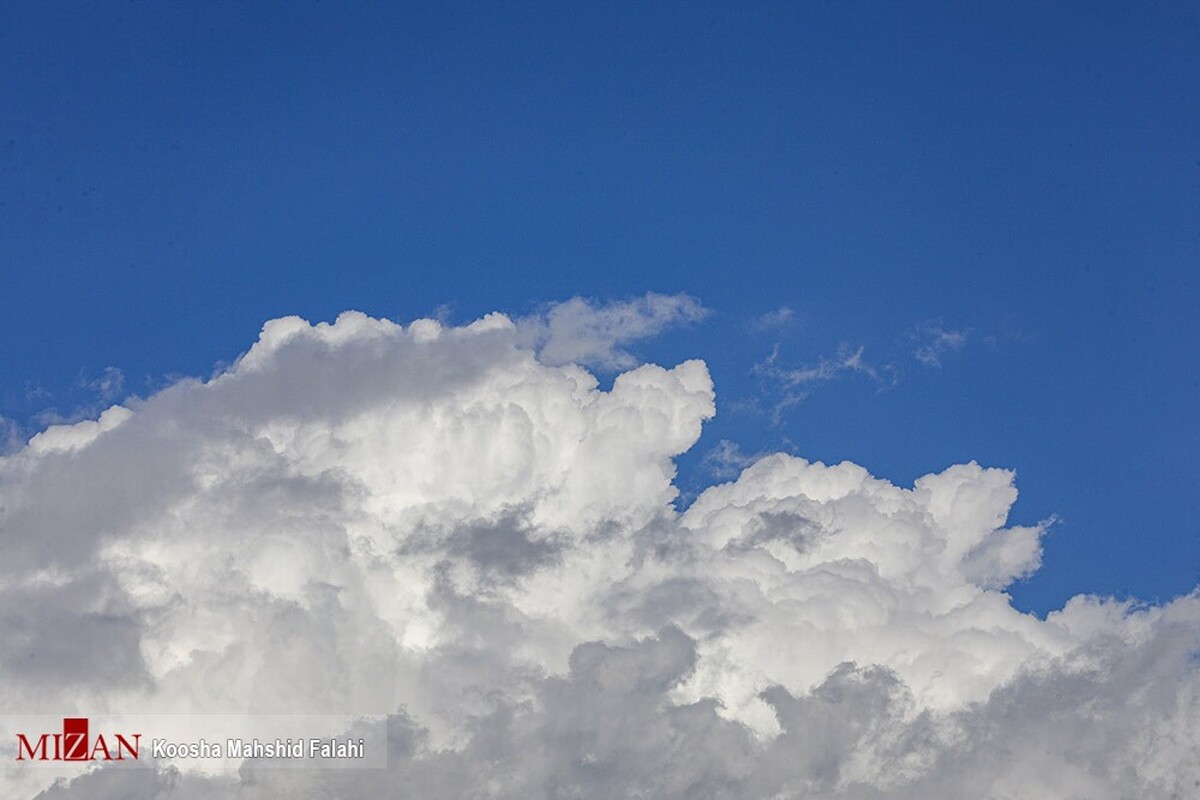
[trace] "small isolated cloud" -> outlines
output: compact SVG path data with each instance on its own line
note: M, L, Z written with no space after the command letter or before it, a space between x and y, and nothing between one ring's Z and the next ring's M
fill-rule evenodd
M751 330L758 332L777 331L787 329L797 325L799 321L794 311L785 305L764 313L752 320L750 324Z
M89 378L81 374L79 380L79 385L94 393L99 401L103 403L118 399L124 391L124 373L118 368L109 365L102 371L101 375L95 378Z
M912 342L915 348L912 352L913 357L922 364L928 367L941 368L944 355L962 350L967 343L970 330L954 330L945 328L940 320L928 320L911 327L905 337Z
M896 370L891 364L876 366L865 359L865 345L853 346L842 342L834 357L822 357L815 363L792 367L783 365L780 360L780 345L776 344L769 356L753 366L752 372L767 382L769 392L778 395L773 405L771 415L773 422L779 424L785 411L803 401L816 387L849 375L861 375L882 389L895 383Z
M558 798L957 800L964 798L1193 798L1200 779L1200 592L1155 606L1079 596L1043 620L1016 610L1005 588L1040 565L1046 525L1011 525L1015 474L969 461L898 486L851 462L828 465L781 453L751 459L726 442L709 459L734 479L705 488L686 510L676 510L675 458L694 446L716 405L706 364L640 365L617 375L608 391L577 363L580 352L612 359L633 333L697 315L699 307L668 298L656 315L654 299L610 307L572 301L557 328L570 358L545 354L553 309L538 341L502 313L454 328L429 319L405 325L352 312L318 325L293 317L269 321L246 354L210 380L186 379L82 423L52 427L0 460L0 704L8 714L103 709L131 713L381 714L389 716L387 768L338 770L200 769L184 764L143 769L0 768L0 795L17 798L172 800L413 796L426 800ZM815 365L788 370L772 357L764 368L796 392L849 373L886 381L854 347Z
M704 318L708 312L695 298L685 294L666 295L649 293L642 297L626 301L601 304L578 297L550 306L543 314L519 320L518 326L540 344L540 357L546 363L558 365L570 363L607 369L627 368L637 361L624 347L633 342L652 337L671 327L695 322Z
M723 439L703 456L702 464L709 473L714 477L720 480L734 478L755 461L758 456L749 456L743 453L738 443Z
M118 368L110 366L104 369L101 376L87 384L89 388L97 393L102 400L106 401L115 399L121 395L124 389L124 373Z

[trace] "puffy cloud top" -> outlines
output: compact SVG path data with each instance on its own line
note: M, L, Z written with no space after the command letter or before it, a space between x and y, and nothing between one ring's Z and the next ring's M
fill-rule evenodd
M677 513L673 458L692 446L715 409L712 382L703 362L636 367L618 376L608 392L578 362L623 364L620 344L702 312L690 298L652 296L618 307L572 301L533 321L493 314L462 328L422 319L405 326L352 312L316 326L294 317L268 322L257 342L229 370L207 381L188 380L75 425L52 427L0 462L2 702L11 711L391 713L391 767L381 772L207 775L99 770L46 789L55 772L4 769L11 795L52 797L373 796L403 791L422 797L617 797L1092 798L1197 796L1200 764L1200 600L1195 595L1151 608L1080 596L1044 621L1014 610L1003 588L1039 566L1044 528L1006 525L1016 494L1012 472L966 463L898 488L851 463L826 465L784 455L767 455Z

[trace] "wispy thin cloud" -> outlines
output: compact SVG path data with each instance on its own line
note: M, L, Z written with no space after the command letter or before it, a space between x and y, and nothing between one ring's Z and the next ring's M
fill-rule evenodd
M723 438L718 444L707 451L702 460L702 464L709 474L718 479L723 480L734 478L760 457L761 454L749 455L745 454L737 443Z
M98 377L90 378L85 373L81 373L78 379L79 386L94 393L100 402L106 402L118 399L124 390L125 378L124 373L119 368L112 366L107 366Z
M969 329L957 330L946 328L941 320L925 320L911 327L906 333L906 337L913 345L912 356L919 362L927 367L941 368L943 357L947 354L960 351L966 346L970 333Z
M25 440L21 428L16 421L0 415L0 456L15 452L25 445Z
M875 365L865 358L865 345L852 345L843 341L833 357L822 356L816 362L793 367L782 365L780 358L781 346L777 343L768 357L751 368L753 373L766 381L773 391L781 395L771 409L771 419L776 426L781 422L783 413L807 398L816 387L850 375L861 375L881 389L893 386L897 379L897 370L893 364Z
M789 306L782 306L778 308L761 314L750 321L749 326L752 331L759 332L777 331L784 330L798 326L800 321L796 313Z

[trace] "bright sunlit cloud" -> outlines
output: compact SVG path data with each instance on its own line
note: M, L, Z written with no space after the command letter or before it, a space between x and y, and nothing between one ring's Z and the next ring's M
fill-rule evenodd
M934 472L903 488L850 463L827 465L784 454L747 457L730 444L711 457L726 478L677 512L674 458L692 448L717 405L705 363L635 366L623 345L704 313L691 297L652 295L607 307L575 299L524 321L493 313L461 328L426 319L404 325L351 312L316 326L296 317L273 320L232 368L208 381L186 380L77 424L52 427L0 461L4 649L0 653L3 703L14 713L52 708L174 713L391 714L388 769L298 776L253 769L221 775L97 771L47 791L46 797L350 796L631 797L1064 798L1187 797L1200 785L1200 599L1194 594L1152 607L1081 595L1044 620L1016 611L1004 589L1040 566L1045 527L1008 524L1017 493L1013 472L967 463ZM58 774L9 767L3 777L15 791L37 792ZM626 369L605 392L580 362ZM825 372L864 370L861 350L831 360Z

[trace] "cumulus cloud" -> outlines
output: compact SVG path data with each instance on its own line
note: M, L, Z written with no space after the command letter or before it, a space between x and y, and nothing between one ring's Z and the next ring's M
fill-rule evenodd
M713 385L703 362L630 368L605 391L579 363L625 364L620 345L700 311L681 299L605 307L574 300L533 327L496 313L461 328L423 319L406 326L352 312L316 326L295 317L270 321L247 353L210 381L186 380L88 421L51 428L0 461L1 699L9 713L364 713L389 715L389 768L382 770L271 771L247 764L231 775L169 770L24 771L9 763L0 774L8 796L58 798L340 797L505 798L1151 798L1194 797L1200 782L1200 596L1151 607L1081 596L1044 620L1015 611L1003 589L1039 566L1044 528L1007 523L1017 493L1013 473L969 462L898 487L851 463L827 465L784 454L729 460L731 481L707 488L685 511L675 511L674 458L692 447L715 410Z

